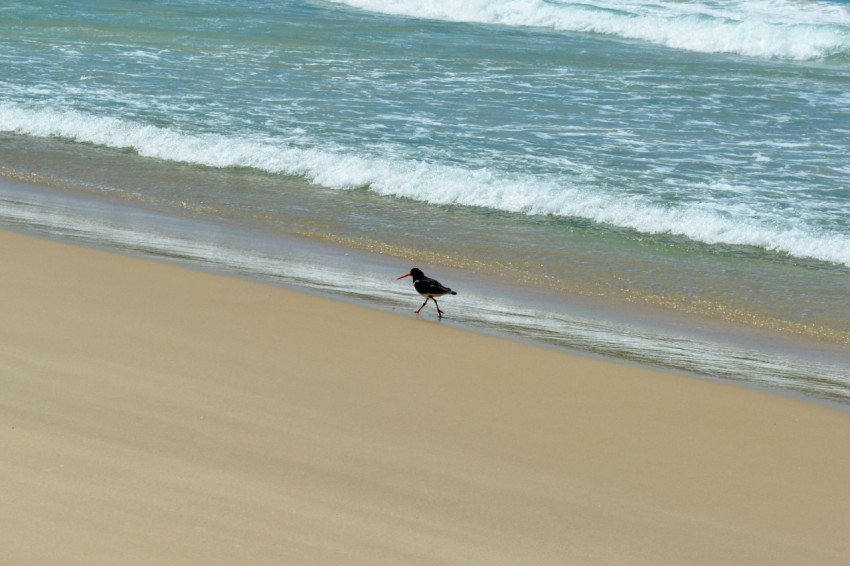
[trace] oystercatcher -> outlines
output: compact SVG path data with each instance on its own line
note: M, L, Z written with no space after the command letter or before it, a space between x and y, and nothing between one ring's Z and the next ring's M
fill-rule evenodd
M439 307L436 298L447 294L456 295L457 293L446 287L434 279L427 277L419 268L412 268L409 273L398 277L397 280L408 277L412 277L415 289L418 293L426 298L424 303L415 312L417 315L422 310L429 300L433 300L438 312L438 316L441 320L443 313Z

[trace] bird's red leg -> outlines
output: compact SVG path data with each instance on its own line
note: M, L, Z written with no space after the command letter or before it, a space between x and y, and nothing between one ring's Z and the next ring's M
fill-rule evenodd
M431 297L427 297L425 301L415 312L415 314L419 314L422 309L427 303L430 298Z
M443 313L440 309L438 304L436 300L432 296L432 299L434 302L437 309L439 319L440 318L442 318Z

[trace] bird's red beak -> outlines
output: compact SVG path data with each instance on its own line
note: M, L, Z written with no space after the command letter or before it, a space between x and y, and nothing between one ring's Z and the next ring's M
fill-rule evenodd
M407 277L411 276L411 274L409 273L402 275L398 277L397 276L397 280Z

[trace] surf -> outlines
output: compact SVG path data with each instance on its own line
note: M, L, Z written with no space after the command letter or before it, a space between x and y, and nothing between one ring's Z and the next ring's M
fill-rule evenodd
M131 150L144 157L216 168L249 168L268 173L303 177L311 183L337 190L365 189L387 197L410 199L434 205L475 207L528 215L579 218L647 234L672 234L710 245L751 246L778 253L850 266L850 236L814 227L797 218L788 218L739 204L733 210L711 201L673 204L655 201L647 195L626 195L600 187L589 175L534 176L526 173L502 171L489 167L468 167L345 150L301 147L263 136L190 133L72 110L30 109L16 104L0 104L0 131L38 137L56 137L123 150Z
M564 32L589 33L642 41L670 48L705 53L727 53L759 58L802 61L815 60L850 52L850 11L844 6L823 2L810 2L803 6L789 2L717 2L713 3L653 2L567 2L536 0L472 0L459 4L451 0L431 0L427 2L400 2L389 0L329 0L355 8L388 15L446 21L546 29Z

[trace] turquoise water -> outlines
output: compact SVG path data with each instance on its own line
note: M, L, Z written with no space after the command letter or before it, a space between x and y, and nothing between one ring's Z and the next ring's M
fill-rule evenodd
M742 1L578 3L528 0L397 2L382 0L256 2L188 1L6 2L0 10L0 174L50 187L56 198L10 182L0 197L0 220L6 225L193 262L358 297L381 308L402 308L411 289L387 283L413 265L463 281L468 290L448 304L449 321L712 376L770 384L832 399L850 398L850 308L850 6L840 2ZM716 347L717 336L741 336L738 331L758 337L745 348ZM294 244L293 235L334 245L338 255ZM775 361L786 340L806 342L806 352Z

